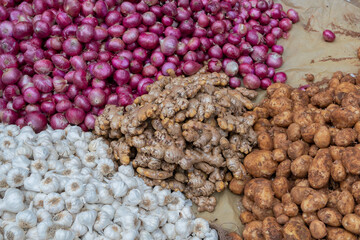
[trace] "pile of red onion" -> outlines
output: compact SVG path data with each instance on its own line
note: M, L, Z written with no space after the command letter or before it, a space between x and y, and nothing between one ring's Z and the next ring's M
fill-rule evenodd
M298 13L291 9L285 12L282 6L270 0L180 0L176 1L138 0L127 1L109 0L35 0L31 1L3 0L0 9L0 121L21 126L30 125L37 131L43 130L48 123L55 129L63 129L69 124L79 125L84 131L93 129L96 116L101 114L106 103L125 106L131 104L136 97L146 93L146 87L162 75L191 75L197 72L205 61L210 72L225 71L230 77L230 87L239 87L242 79L244 86L251 89L266 88L273 82L283 82L287 80L284 73L274 73L282 64L283 47L275 44L280 37L286 38L293 23L299 21Z

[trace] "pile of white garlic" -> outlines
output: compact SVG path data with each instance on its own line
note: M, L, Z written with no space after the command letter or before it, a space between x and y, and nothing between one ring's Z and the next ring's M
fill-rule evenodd
M49 128L36 135L31 127L25 127L20 130L16 125L0 125L0 239L18 240L29 239L43 240L47 239L66 240L78 239L149 240L175 239L180 240L188 239L195 240L199 239L214 240L219 239L216 230L210 228L206 220L195 217L191 209L191 201L185 199L182 193L174 192L158 187L149 187L142 180L134 175L134 169L130 166L120 166L116 172L109 147L103 139L95 138L90 132L82 132L79 127L70 126L63 130L53 130Z

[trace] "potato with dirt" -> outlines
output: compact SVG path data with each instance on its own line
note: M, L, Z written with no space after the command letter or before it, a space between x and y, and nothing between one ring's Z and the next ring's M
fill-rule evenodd
M321 239L325 237L327 234L326 226L323 222L318 220L315 220L311 222L309 226L310 232L313 238L317 239Z
M359 216L355 214L347 214L343 217L342 222L342 224L346 230L347 230L352 233L356 234L360 234L360 216Z
M278 166L277 162L272 159L272 155L271 151L263 150L255 150L246 156L244 160L244 164L246 171L252 175L252 176L260 178L264 177L266 178L272 176L275 172Z
M356 147L346 147L342 152L341 159L344 166L349 173L359 175L360 173L360 160L359 162L360 156L360 149L359 149Z
M263 224L262 221L253 221L247 224L246 225L243 232L243 236L244 240L265 240L265 238L262 233Z
M268 217L263 220L262 233L265 239L266 240L270 240L283 239L283 235L281 226L277 223L275 218L273 217Z
M309 168L313 158L308 155L303 155L299 157L298 157L294 160L291 163L291 172L295 177L299 178L303 178L307 176Z
M291 240L311 240L311 235L309 230L303 222L295 220L291 220L287 223L286 223L283 229L284 239Z
M317 189L324 187L328 182L330 178L332 161L330 153L328 149L320 149L315 157L312 161L309 167L308 173L308 177L310 185L314 188Z
M254 201L255 204L261 208L265 209L267 208L271 208L273 204L274 198L274 192L273 192L270 180L262 178L256 178L251 180L245 185L244 194L244 195Z
M335 227L341 226L342 216L340 212L337 209L333 208L323 208L317 212L317 215L319 219L320 220L326 224L330 226Z
M315 132L314 139L313 139L315 144L320 148L326 148L330 145L331 141L331 137L330 132L328 128L329 127L324 126L320 126L316 133Z
M302 200L301 205L301 210L306 213L313 212L317 211L326 206L328 199L327 193L326 195L325 193L318 191L314 191L316 192L311 193L306 197Z
M334 228L332 227L327 229L327 239L330 240L357 240L357 237L353 234L346 230L342 228Z

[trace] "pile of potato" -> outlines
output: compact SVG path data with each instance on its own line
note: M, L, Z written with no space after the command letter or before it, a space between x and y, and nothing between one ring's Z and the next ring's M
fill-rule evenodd
M242 179L233 179L229 189L238 194L243 194L242 203L244 210L239 217L245 226L243 234L244 239L294 239L305 240L309 239L352 240L360 239L360 95L360 75L349 74L345 75L337 71L330 80L312 85L305 90L296 89L284 84L277 83L270 86L267 90L267 97L253 112L256 119L254 129L258 135L258 148L245 157L243 164L249 175Z

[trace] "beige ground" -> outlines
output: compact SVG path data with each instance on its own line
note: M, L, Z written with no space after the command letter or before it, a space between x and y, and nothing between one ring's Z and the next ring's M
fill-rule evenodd
M285 63L280 70L287 72L288 78L288 83L295 87L306 84L302 79L305 73L314 73L316 80L320 80L324 77L330 77L332 72L340 70L346 72L351 72L356 73L360 66L360 62L356 56L356 51L360 44L360 0L282 0L276 2L281 2L285 9L293 8L299 12L300 18L300 22L294 25L289 38L279 42L285 47L284 58ZM231 231L241 231L242 226L238 218L240 211L240 207L239 203L240 197L233 194L228 191L216 195L219 203L214 213L202 213L197 215L220 225L224 228ZM332 43L325 42L322 37L322 30L329 29L336 33L336 41ZM264 91L260 91L258 101L264 96Z

